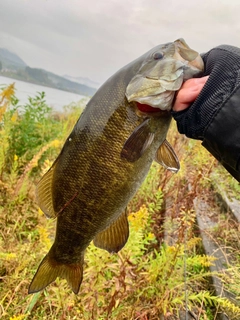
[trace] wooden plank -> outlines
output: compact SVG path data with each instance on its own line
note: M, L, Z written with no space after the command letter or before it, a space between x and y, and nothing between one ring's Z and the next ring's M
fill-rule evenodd
M226 256L221 248L219 247L211 236L209 230L216 226L217 222L213 219L220 213L218 212L212 212L213 209L205 202L197 196L194 200L194 205L196 213L196 217L200 235L202 239L202 243L204 248L204 250L207 255L212 256L216 258L214 265L210 266L210 271L214 273L215 272L221 272L226 269L226 266L228 262L226 259ZM235 296L229 292L225 290L222 281L218 277L212 276L212 284L215 292L217 296L225 297L231 301L231 302L236 303ZM226 320L230 319L223 313L218 313L217 318L215 319L222 320Z
M216 184L215 187L216 193L220 199L221 202L222 200L224 207L227 209L225 210L229 210L235 220L239 223L240 223L240 201L233 198L231 199L230 200L226 193L220 186Z

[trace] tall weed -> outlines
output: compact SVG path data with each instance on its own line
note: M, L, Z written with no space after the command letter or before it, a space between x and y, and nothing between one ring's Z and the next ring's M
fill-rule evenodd
M181 170L178 175L173 175L154 163L146 180L128 207L130 230L130 237L128 243L120 253L113 255L90 245L86 254L83 283L79 295L74 295L70 290L65 280L58 279L42 292L28 296L27 289L39 262L48 251L53 241L55 226L55 221L48 220L37 206L34 197L35 183L51 165L79 115L81 107L75 106L65 110L65 114L56 114L46 105L43 93L39 93L22 106L14 94L14 86L12 85L0 92L0 136L1 142L0 157L0 319L86 319L99 320L103 319L136 320L175 319L182 310L190 309L201 319L214 319L213 306L233 314L232 319L240 317L239 307L226 299L214 296L208 289L209 265L215 263L214 259L200 253L199 248L201 241L195 234L195 213L193 209L193 200L198 192L208 195L210 191L210 174L218 165L204 150L197 141L188 142L184 137L178 136L174 127L169 131L170 140L181 160ZM236 270L233 265L230 275L236 275ZM232 285L228 288L238 289Z

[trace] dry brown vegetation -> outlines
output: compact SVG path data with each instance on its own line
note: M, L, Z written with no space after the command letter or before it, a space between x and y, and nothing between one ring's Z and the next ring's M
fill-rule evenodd
M91 245L87 251L85 262L84 278L79 295L73 295L65 280L59 279L42 292L31 295L27 294L28 286L40 261L49 249L53 241L55 226L54 220L48 220L39 209L35 201L35 184L52 163L59 151L64 140L77 119L81 107L71 106L64 115L53 115L51 109L44 103L44 95L40 94L29 100L29 104L20 108L19 103L14 96L14 87L10 86L0 93L0 264L0 319L97 319L141 320L178 319L189 309L196 319L216 319L217 310L224 312L232 319L240 319L240 308L236 300L240 294L239 283L239 227L223 214L217 217L218 225L211 233L221 247L228 245L232 258L228 273L224 272L214 275L223 279L227 289L237 297L235 302L215 295L209 285L211 274L209 267L216 259L203 253L201 239L196 228L196 217L193 201L197 195L206 200L212 208L217 206L211 179L212 171L220 182L224 180L224 186L234 197L238 192L238 185L203 148L198 141L191 141L178 134L173 124L168 136L181 162L181 170L176 176L154 163L146 180L128 207L130 226L130 238L124 249L118 254L112 255Z

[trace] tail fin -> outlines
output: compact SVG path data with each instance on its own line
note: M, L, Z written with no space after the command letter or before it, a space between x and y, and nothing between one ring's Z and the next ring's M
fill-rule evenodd
M73 292L77 294L79 291L83 276L83 258L79 263L71 264L61 264L48 256L50 255L46 255L39 266L37 271L29 287L28 293L34 293L42 290L55 280L58 276L66 279Z

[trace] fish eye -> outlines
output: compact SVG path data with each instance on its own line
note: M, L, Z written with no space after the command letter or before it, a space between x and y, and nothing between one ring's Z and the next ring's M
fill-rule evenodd
M155 52L153 55L154 60L159 60L163 58L163 54L160 52Z

